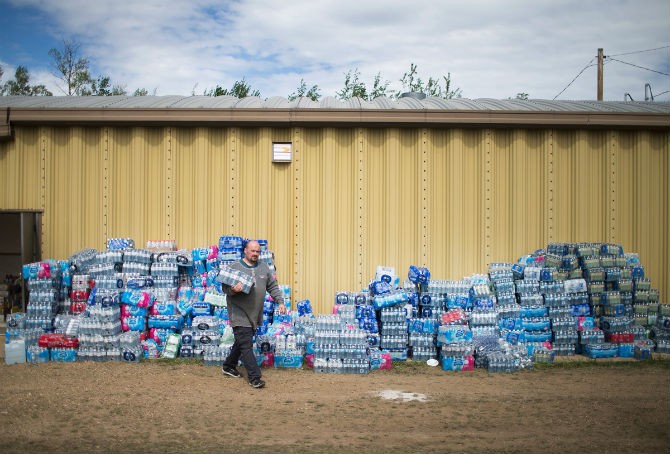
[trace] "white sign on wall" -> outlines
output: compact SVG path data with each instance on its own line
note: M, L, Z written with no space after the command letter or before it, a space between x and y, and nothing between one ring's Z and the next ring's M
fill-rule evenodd
M273 142L272 157L272 162L292 162L292 142Z

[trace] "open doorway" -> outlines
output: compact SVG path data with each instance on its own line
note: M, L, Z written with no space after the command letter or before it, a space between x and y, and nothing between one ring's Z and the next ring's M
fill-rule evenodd
M25 312L26 302L26 287L23 281L21 271L23 264L41 261L41 210L0 210L0 301L3 311L3 322L9 312Z

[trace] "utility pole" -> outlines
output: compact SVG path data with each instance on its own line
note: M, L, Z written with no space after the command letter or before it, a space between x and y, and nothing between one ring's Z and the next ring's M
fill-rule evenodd
M603 98L603 49L599 47L598 52L598 57L597 68L597 100L602 102Z

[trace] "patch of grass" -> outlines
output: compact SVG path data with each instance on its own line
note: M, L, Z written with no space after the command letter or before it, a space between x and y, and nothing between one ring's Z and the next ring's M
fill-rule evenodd
M143 362L165 366L192 365L203 365L204 363L202 359L194 358L183 358L179 357L174 359L165 358L147 359L143 359L142 362Z
M431 366L428 366L423 362L408 360L403 361L394 361L391 371L398 374L407 375L416 375L424 373Z
M637 369L654 368L670 369L670 361L666 359L653 359L637 361L614 361L603 359L593 359L584 361L559 361L552 364L546 363L537 363L533 366L535 370L559 369L577 369L598 367L603 368L633 368Z

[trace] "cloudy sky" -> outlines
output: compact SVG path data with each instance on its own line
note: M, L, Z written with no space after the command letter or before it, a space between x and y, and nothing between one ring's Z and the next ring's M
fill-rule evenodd
M288 95L295 92L302 78L309 86L318 85L322 96L334 96L344 86L344 73L358 68L362 81L370 88L377 73L390 84L389 90L403 90L399 80L414 62L422 79L450 74L453 88L460 88L463 97L504 99L526 92L532 99L596 99L597 49L604 48L604 99L620 101L628 92L636 102L645 98L645 84L649 82L656 101L670 101L670 0L361 0L57 0L0 0L0 65L6 70L2 83L12 76L17 65L28 67L32 83L43 83L55 94L62 94L48 50L62 47L63 39L81 43L81 54L89 58L93 75L110 75L113 84L124 85L129 93L140 87L160 95L197 95L217 85L227 88L243 78L264 97Z

